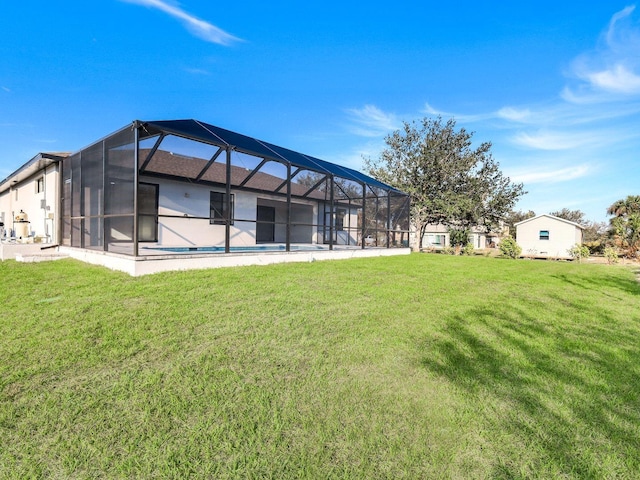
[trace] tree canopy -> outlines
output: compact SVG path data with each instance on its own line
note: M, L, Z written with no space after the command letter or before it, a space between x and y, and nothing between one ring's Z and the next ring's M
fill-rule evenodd
M562 208L561 210L549 213L550 215L570 221L578 224L582 226L586 226L587 222L585 218L585 214L580 210L571 210L567 208Z
M619 200L613 203L607 210L608 215L615 216L610 221L610 234L616 246L621 249L626 256L632 258L636 258L640 256L640 196L629 195L624 199Z
M474 149L471 141L473 134L463 128L457 129L455 120L451 119L444 123L440 117L434 119L426 117L419 122L404 122L402 128L385 137L386 147L377 159L365 159L365 170L374 177L411 195L411 218L417 233L417 249L420 245L427 226L431 224L440 224L453 228L481 227L486 231L496 228L524 192L522 184L515 184L503 175L491 154L491 143L485 142Z

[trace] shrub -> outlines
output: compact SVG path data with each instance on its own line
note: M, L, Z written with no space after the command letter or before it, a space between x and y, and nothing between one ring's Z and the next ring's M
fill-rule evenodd
M517 259L521 255L522 251L521 247L520 247L512 237L508 236L500 242L499 248L503 256L513 259Z
M467 228L450 228L449 231L450 236L449 240L452 247L463 246L469 243L469 239L471 234L471 230Z
M583 258L589 258L589 250L587 246L578 244L575 244L572 248L568 250L568 253L576 260L580 263Z
M596 240L592 241L584 242L583 245L586 246L589 250L590 254L602 254L605 247L604 243L599 240Z
M441 253L451 255L455 255L456 253L455 248L450 246L445 246L447 247L442 248Z
M462 248L461 253L462 255L466 255L469 256L474 255L475 251L474 247L472 243L468 243Z
M603 252L604 256L607 261L608 264L614 264L618 263L619 259L616 249L610 246L606 246Z

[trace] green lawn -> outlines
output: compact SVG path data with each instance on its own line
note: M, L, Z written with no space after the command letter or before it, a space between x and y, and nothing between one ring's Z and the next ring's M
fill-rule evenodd
M637 478L640 467L640 286L632 269L616 266L415 254L411 256L169 273L137 278L68 260L39 264L0 263L0 478L411 478Z

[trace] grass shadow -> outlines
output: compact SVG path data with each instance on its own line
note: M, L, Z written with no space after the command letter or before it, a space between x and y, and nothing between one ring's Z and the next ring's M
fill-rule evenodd
M640 351L637 346L638 318L626 323L612 317L606 308L596 308L561 299L559 294L549 311L534 311L527 307L488 305L451 317L439 335L427 339L420 345L422 366L434 374L445 378L475 400L487 426L486 436L509 439L520 446L511 448L504 442L500 456L494 459L493 478L543 477L596 478L618 477L623 472L640 471L640 464L637 453L640 449ZM629 293L637 293L627 284L619 286ZM567 319L567 308L575 313Z
M567 284L583 289L600 293L604 290L619 290L627 294L640 295L640 282L633 279L625 278L615 275L599 275L596 277L584 275L576 275L563 273L555 275L553 277ZM637 277L638 273L637 271L633 273Z

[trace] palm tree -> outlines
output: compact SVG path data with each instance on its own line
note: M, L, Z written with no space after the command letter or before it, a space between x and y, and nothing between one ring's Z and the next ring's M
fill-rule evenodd
M640 195L629 195L626 199L617 201L612 204L607 210L607 215L612 215L616 217L622 217L626 215L634 214L640 214Z
M626 256L633 258L637 257L640 253L640 196L629 195L626 199L614 202L607 210L608 215L615 216L610 221L611 226L610 231L616 245L623 250Z

